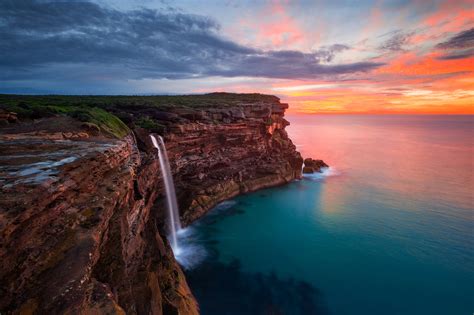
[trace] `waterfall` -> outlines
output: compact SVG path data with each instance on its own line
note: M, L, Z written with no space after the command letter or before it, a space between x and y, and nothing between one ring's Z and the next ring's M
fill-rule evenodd
M167 205L169 217L169 227L171 235L171 245L174 253L177 254L179 251L177 236L177 233L181 228L179 216L179 210L177 202L174 184L166 149L165 144L162 137L160 136L155 137L154 135L149 135L155 148L157 148L160 165L162 171L163 181L165 186L166 194Z

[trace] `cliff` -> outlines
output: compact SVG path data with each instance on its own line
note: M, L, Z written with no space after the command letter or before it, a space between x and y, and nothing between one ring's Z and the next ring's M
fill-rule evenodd
M0 312L28 314L40 313L103 314L197 314L198 307L187 285L183 274L172 253L166 237L163 184L155 150L149 140L149 133L162 134L165 140L175 181L182 221L187 225L221 201L242 193L285 183L301 176L302 159L284 130L288 123L284 118L284 112L288 105L280 103L277 97L262 95L218 93L200 96L150 97L47 97L0 96L0 161L0 231L1 235L0 258Z

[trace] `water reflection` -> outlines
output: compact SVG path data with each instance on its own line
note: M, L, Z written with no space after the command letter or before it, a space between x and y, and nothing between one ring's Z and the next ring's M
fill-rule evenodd
M382 116L326 116L308 115L308 116L289 116L291 124L288 128L289 135L298 144L303 155L320 158L333 165L350 177L351 186L349 190L370 193L372 199L385 198L401 203L402 208L408 210L429 211L434 209L420 206L420 202L424 202L429 195L434 202L453 208L454 214L472 221L472 191L474 183L472 158L474 154L472 143L472 131L474 127L474 118L469 116L454 117L446 116L437 116L433 117L415 116L388 117ZM351 192L347 190L337 195L344 198Z
M463 314L473 309L474 258L472 243L474 224L472 213L472 118L421 117L311 117L290 118L289 134L299 147L305 157L321 158L337 169L342 175L325 178L306 179L283 186L237 197L232 204L212 212L195 225L197 242L207 249L205 262L186 272L193 292L201 304L203 314L326 314L330 311L337 314Z

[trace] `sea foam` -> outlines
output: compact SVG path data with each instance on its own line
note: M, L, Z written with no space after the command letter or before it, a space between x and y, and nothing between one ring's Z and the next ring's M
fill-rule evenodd
M195 227L191 226L186 228L183 228L177 231L177 236L179 247L173 251L178 262L184 269L189 270L193 269L204 261L208 255L203 240L199 238L199 234ZM231 208L237 204L237 202L233 200L228 200L220 203L211 210L209 212L206 216L215 216ZM193 225L198 225L201 223L197 222Z
M305 179L312 180L321 180L326 178L327 177L340 175L340 172L338 171L333 167L325 167L321 168L321 173L317 172L309 174L303 174L303 178Z
M178 250L174 251L175 257L180 265L185 269L192 269L196 266L203 262L207 255L206 249L201 243L197 236L196 230L192 227L189 227L179 230L177 237L180 245Z

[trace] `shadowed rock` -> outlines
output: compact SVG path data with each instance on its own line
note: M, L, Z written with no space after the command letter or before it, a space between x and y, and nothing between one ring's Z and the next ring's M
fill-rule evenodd
M209 95L176 97L112 97L18 96L0 95L0 108L9 103L5 120L20 120L0 126L0 238L0 313L15 313L61 314L65 312L91 314L194 314L198 312L196 302L166 240L164 194L159 164L149 138L150 132L160 132L164 136L176 185L182 219L188 223L198 218L219 202L241 193L286 183L301 176L302 159L284 129L289 124L283 117L287 105L280 103L277 97L254 94L243 95L218 93ZM268 294L272 285L283 286L280 282L261 276L251 280L260 288L252 298L257 299L258 294ZM273 303L264 298L266 309L273 310ZM21 108L18 117L12 113L13 108ZM117 117L123 117L127 125Z
M314 160L311 158L306 158L304 161L303 173L308 174L310 174L316 172L322 172L320 168L329 167L323 160Z

